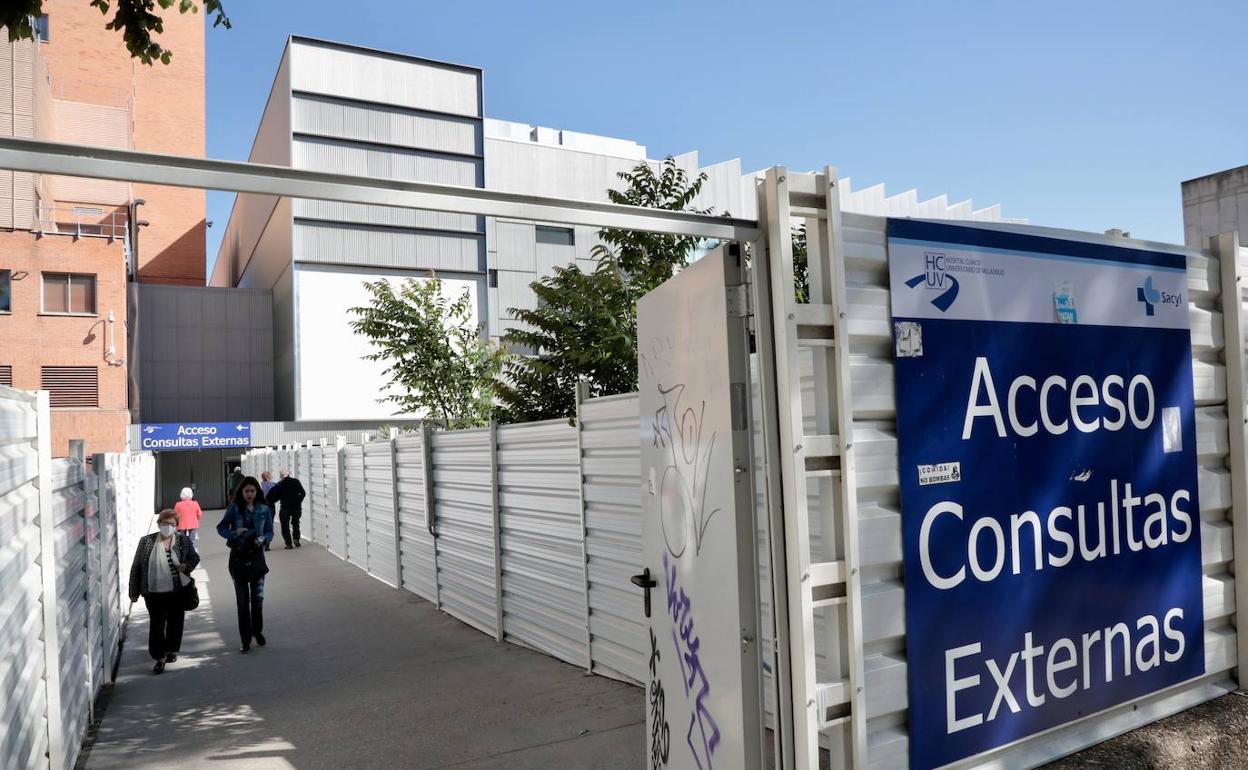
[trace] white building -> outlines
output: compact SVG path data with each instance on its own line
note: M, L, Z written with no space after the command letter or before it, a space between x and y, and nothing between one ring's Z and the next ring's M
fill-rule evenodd
M382 364L363 360L368 346L349 328L350 307L366 304L365 281L426 276L434 270L451 292L469 291L490 337L500 337L512 323L507 309L533 307L535 299L528 285L557 266L579 262L589 267L597 230L487 217L241 194L235 202L209 285L273 289L276 418L287 420L386 419L393 408L377 400L385 385ZM646 148L634 142L485 118L480 69L294 36L285 50L248 160L305 169L479 187L545 196L606 201L606 191L622 184L616 175L647 158ZM914 190L888 198L881 185L853 193L844 180L843 207L864 213L1000 221L999 206L975 212L969 202L950 205L944 196L921 202ZM709 177L695 206L737 216L754 217L753 175L743 175L739 159L702 167L695 151L674 158L682 169Z

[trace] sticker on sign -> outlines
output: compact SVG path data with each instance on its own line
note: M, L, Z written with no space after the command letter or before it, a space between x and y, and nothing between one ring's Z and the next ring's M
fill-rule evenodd
M920 486L958 482L962 478L960 466L960 462L947 462L935 464L918 466L918 477Z

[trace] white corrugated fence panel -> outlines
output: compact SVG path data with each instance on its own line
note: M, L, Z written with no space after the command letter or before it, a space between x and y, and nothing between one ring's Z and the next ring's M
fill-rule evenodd
M87 550L84 538L83 497L81 486L84 471L81 462L59 458L52 463L52 523L55 529L54 543L57 566L57 631L60 656L61 714L62 740L67 752L67 768L71 766L86 729L89 710L90 674L87 668L88 653Z
M13 392L0 387L0 768L31 768L41 766L47 746L46 695L43 682L44 660L42 641L41 580L39 563L40 537L36 522L38 515L38 457L32 442L36 433L36 415L33 403L8 395Z
M641 591L630 583L630 577L642 570L642 536L638 401L635 393L588 400L581 407L586 540L588 563L592 670L638 683L644 680L648 643Z
M345 556L349 561L366 570L368 561L367 546L367 515L364 488L365 474L362 445L348 445L344 450L346 502L346 521Z
M582 668L589 666L585 621L585 594L576 428L563 419L543 422L502 426L497 429L498 496L500 512L504 635Z
M426 491L426 480L424 476L425 449L423 435L399 437L396 442L400 512L400 546L402 565L402 587L433 602L437 602L437 589L434 560L434 542L428 527Z
M394 479L390 440L369 442L364 447L365 469L365 492L367 503L366 535L368 544L368 573L391 586L398 587L394 500Z
M432 468L439 593L442 609L492 636L497 632L492 493L490 428L432 433Z

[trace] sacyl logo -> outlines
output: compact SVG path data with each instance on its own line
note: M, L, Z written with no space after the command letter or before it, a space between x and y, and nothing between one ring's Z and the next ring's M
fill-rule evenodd
M1152 276L1148 276L1142 287L1137 287L1137 302L1144 303L1146 316L1155 316L1155 305L1170 305L1180 309L1183 301L1181 293L1172 293L1154 288Z
M958 296L959 286L957 279L946 270L946 255L942 252L925 251L924 256L924 272L906 281L906 285L911 288L916 288L922 284L927 290L942 292L931 300L931 304L943 312L948 310Z

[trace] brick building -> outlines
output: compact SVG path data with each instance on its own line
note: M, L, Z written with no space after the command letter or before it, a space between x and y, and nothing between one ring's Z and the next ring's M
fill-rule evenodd
M205 199L203 191L0 171L0 384L51 391L54 455L65 455L70 438L86 439L88 452L124 450L130 419L128 404L128 282L203 286ZM171 64L146 66L130 57L118 32L106 31L100 11L79 0L45 0L38 41L0 42L0 135L202 156L205 149L204 16L163 12L165 26L159 40L174 53Z

